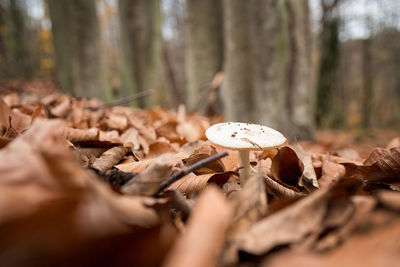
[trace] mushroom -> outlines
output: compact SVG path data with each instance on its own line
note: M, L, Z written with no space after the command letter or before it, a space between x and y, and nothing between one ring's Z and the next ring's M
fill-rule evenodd
M249 158L249 152L255 150L269 150L278 147L284 143L285 143L286 139L280 132L271 128L257 124L233 122L226 122L213 125L206 130L206 135L209 141L222 147L238 151L239 170L240 179L242 186L251 174L251 169Z

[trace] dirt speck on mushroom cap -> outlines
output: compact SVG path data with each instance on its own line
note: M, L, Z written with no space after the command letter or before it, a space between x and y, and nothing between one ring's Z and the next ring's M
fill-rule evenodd
M287 140L280 132L269 127L257 124L234 122L227 122L213 125L207 129L206 134L207 137L211 142L223 147L236 150L255 150L275 148L283 144Z

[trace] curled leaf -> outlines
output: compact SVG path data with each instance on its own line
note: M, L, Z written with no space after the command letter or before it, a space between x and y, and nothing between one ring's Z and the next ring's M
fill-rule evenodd
M95 169L101 172L104 172L110 169L119 162L120 162L125 155L128 151L128 148L121 146L117 146L119 147L114 147L104 152L99 158L95 160L92 166Z

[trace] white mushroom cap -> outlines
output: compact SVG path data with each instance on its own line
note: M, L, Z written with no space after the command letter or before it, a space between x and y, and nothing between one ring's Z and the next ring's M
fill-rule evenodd
M268 127L256 124L232 122L226 122L213 125L206 130L206 136L211 142L217 145L234 150L266 150L278 147L286 142L286 138L278 131Z

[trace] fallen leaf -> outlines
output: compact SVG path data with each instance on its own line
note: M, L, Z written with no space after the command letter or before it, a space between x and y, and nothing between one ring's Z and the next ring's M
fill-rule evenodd
M312 159L311 155L304 151L302 147L298 144L293 148L301 161L303 165L303 172L301 177L299 181L299 185L307 189L307 190L312 191L319 187L318 181L317 178L312 161Z
M340 164L336 163L333 162L329 160L329 157L325 158L322 163L322 173L321 177L318 181L321 188L327 187L331 185L333 183L338 181L345 176L346 172L344 166Z
M13 118L12 119L12 125L15 130L20 133L27 129L29 127L31 119L30 116L25 115L14 112L13 112L0 96L0 125L2 125L8 127L9 125L9 117Z
M231 238L239 234L244 232L255 222L262 218L266 214L267 210L267 200L263 175L259 173L254 175L247 180L240 191L231 199L233 203L234 210L234 214L233 219L231 223L229 234Z
M225 239L225 235L232 215L232 209L230 205L219 190L213 187L209 187L200 194L197 203L188 222L185 234L180 236L173 247L163 265L164 266L184 267L189 266L195 267L198 266L217 266L218 258L222 250Z
M95 128L87 129L78 129L66 127L63 130L63 136L68 140L73 143L84 142L90 141L94 141L98 140L99 132L99 130Z
M171 185L168 189L173 190L177 190L184 194L188 194L197 193L205 189L207 185L213 183L221 186L233 175L237 175L237 173L229 171L231 172L213 173L198 175L190 174L178 180Z
M154 159L147 159L149 160L144 160L136 161L129 163L119 164L115 166L118 170L125 172L134 173L139 173L143 171L150 163L154 161Z
M101 131L100 129L98 139L101 142L108 142L114 144L122 144L118 131L114 130L108 131Z
M279 180L289 185L296 187L300 178L302 175L304 168L303 162L302 163L294 150L287 146L279 148L277 156L272 160L271 171L274 178Z
M397 137L393 139L387 144L386 149L392 149L390 148L400 147L400 137Z
M389 182L387 183L398 181L400 174L400 148L391 148L387 154L386 153L380 157L377 158L376 162L370 165L358 165L351 163L344 163L346 170L346 175L352 176L353 175L359 175L365 180L370 183L373 182Z
M115 165L119 163L128 151L128 148L122 146L118 146L110 149L104 152L99 158L95 160L92 166L92 168L93 168L101 172L104 172L110 169Z
M400 212L400 193L391 191L383 190L382 190L378 192L377 193L376 195L379 202L381 204L387 208L395 211Z
M123 132L128 126L128 120L126 116L112 112L108 112L103 120L100 121L100 126L102 129L113 130L117 130L121 132Z
M289 187L282 184L272 178L265 175L264 178L265 178L266 190L276 197L277 199L284 198L297 198L303 196L305 195L301 193L297 191L296 191L294 187Z
M146 158L148 159L151 158L155 158L163 154L170 153L177 153L178 151L169 143L165 141L157 141L149 145L149 151Z
M71 106L71 101L69 97L65 96L58 100L59 102L59 103L50 109L50 113L55 117L59 118L63 118L70 112Z
M139 139L138 141L139 133L135 128L130 128L124 132L120 137L120 139L125 147L128 147L134 150L139 150L140 148Z
M165 154L152 161L146 169L137 175L131 180L122 187L121 190L123 193L131 195L137 195L150 196L154 194L158 189L161 183L170 176L173 168L177 161L175 155L171 154Z
M214 173L225 172L225 168L224 165L220 159L219 160L212 162L211 163L204 166L193 172L197 175L207 174ZM182 160L185 166L188 167L198 162L199 161L211 156L212 155L217 154L215 153L211 154L201 153L197 153L189 156L189 157Z
M325 213L328 197L328 189L321 189L313 192L309 196L299 200L290 206L279 211L267 217L256 223L246 232L239 236L235 242L238 249L254 255L261 255L266 253L275 247L299 242L310 233L321 223ZM266 238L259 238L261 236Z

